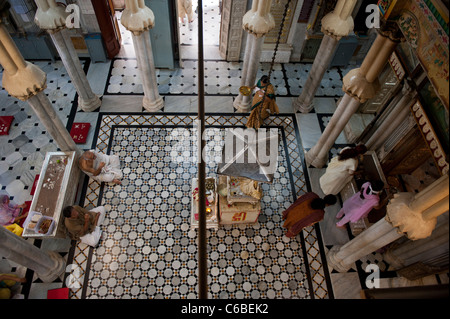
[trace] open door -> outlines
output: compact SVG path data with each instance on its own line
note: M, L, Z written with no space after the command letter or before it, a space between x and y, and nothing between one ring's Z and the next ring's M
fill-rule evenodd
M120 49L121 38L118 24L117 19L115 15L114 6L111 0L91 0L92 5L100 28L102 37L104 41L107 53L109 59L112 59L119 53Z

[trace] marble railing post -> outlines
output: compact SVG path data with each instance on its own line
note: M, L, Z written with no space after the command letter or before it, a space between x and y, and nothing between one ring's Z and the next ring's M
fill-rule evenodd
M38 7L35 17L35 23L42 29L47 31L50 35L62 61L67 71L78 94L78 104L84 112L91 112L101 106L101 101L97 95L93 93L90 85L79 59L72 42L67 34L66 30L65 20L68 14L64 10L64 9L56 4L55 0L35 0Z
M23 101L27 101L52 137L62 151L80 151L62 122L54 110L44 91L46 87L46 74L38 67L24 60L23 57L0 19L0 63L4 68L2 83L3 86L10 95Z
M351 267L354 262L380 248L381 248L405 235L412 240L422 239L430 236L436 225L436 221L438 216L448 211L449 207L449 182L448 175L444 175L428 187L417 194L411 193L403 193L395 194L394 197L387 206L387 210L386 217L380 220L349 242L342 246L335 246L327 253L328 265L339 272L346 272Z
M251 10L246 13L243 18L243 29L248 32L241 78L241 86L246 86L251 87L255 85L257 73L259 65L265 36L269 31L275 27L275 22L273 17L270 12L271 0L254 0L252 6ZM251 110L252 96L245 96L239 93L233 104L237 111L245 113Z
M153 13L149 8L145 6L144 0L126 0L125 3L126 4L125 9L122 14L121 21L124 27L132 33L133 44L135 49L138 68L142 79L144 92L143 105L146 110L152 112L160 110L164 105L164 101L160 95L158 89L156 73L149 31L154 25L155 18Z
M326 15L321 22L324 35L320 46L305 84L299 97L293 101L293 105L294 109L303 113L308 113L314 108L313 101L316 92L322 80L325 73L328 68L336 50L340 39L349 35L349 33L353 30L354 24L352 13L357 1L355 0L339 0L336 5L334 11Z
M52 282L65 272L66 261L56 252L50 251L43 251L21 237L16 235L3 227L0 227L0 255L9 260L35 271L39 278L44 282Z
M378 30L378 35L363 62L360 68L351 70L343 79L343 90L345 93L331 119L318 141L305 155L306 163L317 168L322 168L328 160L328 153L339 135L341 133L353 114L357 111L361 103L365 102L369 99L373 98L380 87L378 76L383 69L395 47L398 43L401 35L394 21L385 27L386 29ZM392 31L387 29L392 27Z

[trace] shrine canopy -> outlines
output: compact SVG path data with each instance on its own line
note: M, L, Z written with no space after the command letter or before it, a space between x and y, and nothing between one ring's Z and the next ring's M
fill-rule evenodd
M278 162L278 147L279 137L277 128L261 128L257 130L252 129L234 128L227 128L225 136L225 141L222 153L222 161L218 165L217 174L235 177L245 177L260 182L272 183L275 171L276 171Z

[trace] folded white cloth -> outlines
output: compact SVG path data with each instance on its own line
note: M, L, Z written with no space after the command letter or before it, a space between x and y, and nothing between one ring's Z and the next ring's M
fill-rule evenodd
M102 224L104 220L106 212L105 208L103 206L99 206L90 210L92 212L96 212L100 213L100 215L97 224L94 231L81 237L80 238L81 242L87 245L94 247L96 247L101 237L102 233L102 231L100 227Z

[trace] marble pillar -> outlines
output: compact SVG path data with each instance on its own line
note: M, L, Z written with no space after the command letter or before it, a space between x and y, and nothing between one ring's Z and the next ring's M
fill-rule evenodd
M401 193L395 194L387 207L387 213L386 218L394 227L398 228L400 232L406 234L409 239L414 240L426 238L430 236L436 225L437 221L437 217L449 210L449 176L446 174L417 194L411 193Z
M275 27L275 22L273 17L270 12L271 0L253 0L252 7L243 17L243 29L248 32L241 78L241 86L253 87L256 82L256 78L260 62L261 54L265 36L269 31ZM237 111L244 113L249 112L251 108L252 96L244 96L240 92L233 103L233 104Z
M409 240L399 244L391 245L387 251L383 254L383 258L389 265L391 269L398 270L424 260L433 258L448 251L449 241L449 229L448 218L446 221L437 226L435 230L432 233L430 237L415 241L411 241Z
M332 59L335 53L340 39L347 36L353 30L354 24L352 12L358 0L339 0L336 5L334 11L326 15L321 22L322 26L321 29L324 34L322 41L307 79L301 94L297 99L293 101L293 109L304 113L308 113L314 108L313 101L315 94Z
M397 102L390 113L384 118L382 122L374 133L370 137L365 144L369 150L376 150L384 144L384 143L398 127L411 112L410 107L415 100L417 95L417 93L413 87L406 81L402 89L398 94L399 99L395 98L394 100Z
M316 144L305 154L306 163L320 169L328 162L328 153L339 135L343 130L353 114L357 111L361 103L365 102L369 99L373 98L380 87L378 76L383 69L393 51L400 40L401 34L394 22L389 24L389 27L385 26L385 29L378 30L378 35L363 62L360 68L351 70L343 79L343 90L345 94L339 103L336 110L329 123Z
M64 273L66 264L65 260L57 252L51 251L45 251L38 248L26 240L5 229L4 227L0 227L0 256L19 264L36 272L37 276L44 282L52 282Z
M62 122L54 110L44 91L46 87L46 74L37 66L24 60L24 59L8 32L0 20L0 63L4 69L2 85L10 95L24 101L28 102L38 117L57 144L62 151L80 151Z
M385 246L404 236L412 240L422 239L430 236L436 225L437 217L448 211L449 184L448 175L444 175L428 187L417 194L411 193L403 193L395 194L394 197L387 206L387 210L386 217L380 220L349 242L342 246L335 246L328 252L327 257L329 267L340 272L346 272L351 268L354 262L371 253L376 250Z
M67 14L62 7L57 5L55 0L35 0L38 7L35 17L35 23L42 29L47 31L50 35L62 61L78 94L78 104L83 111L90 112L101 106L101 101L98 96L94 94L81 64L70 37L67 33L65 22Z
M154 112L162 109L164 105L164 101L160 95L158 89L156 73L149 31L154 25L155 18L153 13L149 8L145 6L144 0L125 0L126 7L122 14L121 21L125 28L132 33L132 39L136 54L138 68L140 73L143 84L144 95L143 102L143 106L147 111Z

